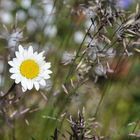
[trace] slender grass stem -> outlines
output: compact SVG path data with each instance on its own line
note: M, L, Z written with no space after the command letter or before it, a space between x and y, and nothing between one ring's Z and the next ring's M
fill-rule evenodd
M99 109L103 100L105 96L106 90L108 87L106 87L103 92L99 102L96 109L94 116L95 117L96 117L98 112L99 112ZM114 71L114 74L116 72L117 68L119 65L121 61L121 58L123 57L120 57ZM131 41L129 41L127 45L129 45ZM112 77L110 80L111 83L112 79Z
M131 133L135 133L135 131L137 128L140 122L140 120L139 118L136 122L136 123ZM132 137L127 138L130 140L132 140Z
M68 80L69 76L72 74L74 66L74 64L76 60L79 55L80 52L82 48L82 46L88 34L88 33L90 30L92 26L92 24L91 24L86 34L85 35L83 40L82 41L82 42L79 47L76 54L75 59L74 59L71 67L70 68L66 77L66 79L64 83Z

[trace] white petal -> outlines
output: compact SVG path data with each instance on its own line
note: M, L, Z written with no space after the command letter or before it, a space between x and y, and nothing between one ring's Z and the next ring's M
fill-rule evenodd
M26 78L22 77L21 78L21 84L24 90L27 90L27 83L28 85Z
M15 80L15 83L18 84L22 81L21 80L20 76L17 76Z
M25 92L27 91L27 88L22 87L22 91Z
M39 85L45 86L46 84L46 82L43 78L39 83L41 84Z
M20 52L15 52L15 54L18 60L23 61L24 60L23 51L22 53Z
M27 88L30 90L33 88L33 82L30 80L28 80Z
M43 77L45 79L49 79L50 77L50 75L46 74L44 74Z
M36 52L34 52L34 55L38 55L38 53Z
M46 62L43 60L46 58L42 57L38 56L39 55L34 55L34 57L41 66L43 66Z
M27 59L31 56L29 56L27 50L24 50L23 56L26 60Z
M28 51L28 55L32 55L33 53L33 47L31 46L29 46Z
M17 58L20 57L20 53L19 52L15 52L15 54Z
M39 83L38 82L34 82L34 86L37 91L39 90Z
M50 70L46 70L44 71L48 74L51 74L53 72Z
M17 74L13 74L9 77L12 79L15 79L19 76Z
M47 63L43 60L37 59L38 63L43 70L43 66Z
M18 63L16 58L14 58L13 61L9 61L8 63L10 66L18 68L19 64L18 66L19 62Z
M13 62L14 61L9 61L8 64L13 67L15 66Z
M45 52L46 51L42 51L42 52L38 54L39 55L37 56L42 58Z
M39 63L46 62L44 61L45 57L44 57L40 54L41 55L37 54L38 55L34 54L34 57Z
M13 62L15 66L15 67L19 67L21 63L21 60L20 60L16 58L15 59L14 57Z
M51 67L51 63L49 62L48 62L44 64L43 69L49 69Z
M10 68L9 71L11 73L18 73L19 72L17 68Z
M24 50L21 44L20 46L19 44L18 49L19 47L19 52L23 52Z

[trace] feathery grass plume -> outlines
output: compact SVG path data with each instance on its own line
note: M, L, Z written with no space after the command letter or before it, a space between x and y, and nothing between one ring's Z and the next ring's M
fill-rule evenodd
M61 135L63 139L64 138L68 140L100 140L104 139L104 136L101 136L98 131L98 133L97 134L97 130L101 128L101 124L94 119L96 118L88 118L88 119L84 117L83 113L79 112L78 111L78 115L77 118L74 118L71 114L69 118L70 119L67 119L69 123L69 125L71 129L71 131L67 130L66 130L69 136L68 137L64 134L63 134L57 129L55 129L54 133L53 137L52 135L53 140L59 140L60 137L61 139Z
M23 35L23 30L25 29L17 27L17 23L15 23L13 27L12 26L11 31L8 31L8 29L6 25L3 25L4 30L3 31L1 34L0 38L1 38L7 41L7 48L9 49L11 57L14 57L14 54L17 49L18 51L18 47L17 46L21 43L19 42L23 42L25 39Z
M106 0L108 1L102 0L98 1L98 0L93 2L89 1L89 5L88 6L83 4L82 7L86 9L90 8L90 11L92 8L93 15L90 19L93 27L96 22L96 26L95 26L93 31L91 31L90 28L88 32L87 30L87 36L89 37L87 45L87 47L84 51L81 47L80 49L80 53L78 49L78 51L73 62L74 64L72 65L77 65L76 69L78 73L78 78L83 79L88 76L89 76L93 75L95 83L97 81L98 77L103 76L106 78L109 77L106 75L112 75L115 71L115 69L111 67L112 64L114 60L118 57L123 58L132 56L135 49L133 46L134 42L138 42L137 41L139 37L139 5L137 5L135 13L129 14L127 16L127 12L117 7L117 3L114 1ZM111 37L109 34L109 30L112 30Z

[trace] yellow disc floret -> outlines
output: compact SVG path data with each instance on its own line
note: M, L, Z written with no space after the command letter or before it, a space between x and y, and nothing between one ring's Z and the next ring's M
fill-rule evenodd
M21 63L20 67L20 71L21 75L27 78L28 79L33 79L38 76L39 72L39 66L34 60L30 59L26 60L25 60Z

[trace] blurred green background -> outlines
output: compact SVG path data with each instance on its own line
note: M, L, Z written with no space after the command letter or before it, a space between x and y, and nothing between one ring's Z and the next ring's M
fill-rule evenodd
M53 73L50 80L47 81L47 86L42 88L38 93L34 90L24 93L20 93L17 87L12 93L17 95L17 102L11 103L13 104L0 102L0 140L49 140L54 132L55 128L57 128L68 137L67 131L71 131L69 121L68 123L67 118L71 113L76 119L78 110L85 108L85 119L92 117L95 117L96 120L100 124L96 132L104 136L106 140L121 140L134 139L129 137L129 134L133 132L139 133L140 105L140 64L139 53L131 57L127 63L131 66L127 68L122 64L122 70L126 71L124 76L116 75L112 78L104 79L104 78L100 80L95 84L92 79L88 80L75 90L70 86L68 86L71 78L74 82L74 86L77 86L77 77L74 71L70 76L69 81L67 81L68 93L67 95L64 89L63 85L70 69L71 69L71 65L64 65L64 63L72 57L78 49L91 23L90 18L85 16L86 8L83 8L82 4L86 7L88 5L86 0L40 0L1 0L0 3L0 76L0 90L6 92L13 82L10 78L10 75L8 71L9 67L7 63L9 55L9 42L13 29L14 25L23 32L23 36L19 43L25 46L33 45L35 51L40 51L45 50L46 60L52 62L52 69ZM136 3L132 3L129 8L124 10L131 12L135 10ZM88 36L83 44L83 51L87 46ZM100 105L99 104L102 95L105 95ZM60 135L59 140L63 139ZM96 111L98 115L94 116Z

